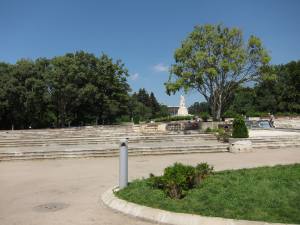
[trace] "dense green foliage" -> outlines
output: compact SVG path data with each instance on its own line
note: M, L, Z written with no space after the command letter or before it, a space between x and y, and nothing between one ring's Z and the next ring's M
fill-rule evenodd
M210 107L208 103L206 102L195 102L195 103L191 105L188 109L189 114L195 115L199 115L201 113L206 113L204 112L209 113L210 111Z
M241 117L236 117L233 122L232 128L233 126L232 133L232 137L235 138L247 138L249 137L248 130L248 129L243 118Z
M213 168L206 163L199 163L196 167L180 164L182 163L176 163L173 165L165 168L164 172L162 176L155 176L151 173L149 179L150 185L156 188L162 189L170 198L179 199L183 198L185 196L185 192L195 187L200 185L205 178L213 172Z
M265 78L263 77L255 82L254 85L246 87L239 87L228 101L226 110L222 116L228 118L233 118L239 115L242 115L256 117L267 117L269 112L270 112L278 116L289 115L300 115L300 61L293 61L283 65L272 66L269 76ZM197 115L205 109L206 102L202 102L200 103L196 102L188 109L191 114ZM211 114L210 110L207 111Z
M152 91L150 94L143 88L138 90L140 91L133 93L133 94L130 100L130 108L129 106L131 117L136 118L134 117L139 117L139 120L144 121L150 120L155 118L168 116L168 110L167 106L158 103L157 99L156 99L154 94Z
M210 116L208 112L202 112L201 111L200 116L202 120L202 121L207 122Z
M74 53L70 53L50 59L43 58L39 58L35 61L23 59L18 61L14 64L0 63L0 129L9 129L13 127L19 129L31 127L33 128L54 127L75 126L87 124L108 124L126 121L131 121L131 117L138 116L142 119L164 115L161 111L167 111L157 102L153 93L148 96L147 103L138 98L139 94L129 95L130 88L127 82L128 72L123 63L119 59L115 62L109 57L104 54L99 57L82 51Z
M193 89L202 94L210 106L213 118L219 120L224 111L228 101L236 88L240 85L256 79L265 74L268 70L268 65L270 58L267 52L263 47L260 39L254 36L250 36L248 42L244 43L242 31L236 28L228 28L221 25L206 25L202 26L196 26L195 28L182 43L180 48L176 49L174 56L175 62L171 68L171 74L166 84L167 94L174 93L182 89L186 91Z
M115 121L117 117L123 115L127 112L130 88L126 80L128 73L121 61L112 62L114 61L104 54L99 57L85 52L77 52L75 53L70 53L50 59L40 58L34 61L28 60L20 60L14 65L2 63L0 66L0 114L1 128L9 129L12 125L16 128L28 128L29 126L33 128L44 127L63 127L67 125L78 125L88 123L111 123Z
M234 95L233 100L229 109L226 113L229 114L243 114L249 116L258 116L262 115L266 116L268 112L279 115L300 114L300 61L293 61L287 64L273 67L272 76L267 79L262 79L252 88L249 87L245 88L240 88Z
M251 169L244 169L232 171L226 171L218 172L204 180L200 186L186 192L186 196L180 200L169 198L162 189L156 188L149 184L149 179L140 180L136 180L130 183L128 187L116 193L116 195L123 199L151 207L177 212L196 214L207 216L221 217L248 220L254 220L283 223L291 223L300 224L300 209L299 205L300 197L300 191L299 187L300 181L300 164L291 165L270 167L263 167Z

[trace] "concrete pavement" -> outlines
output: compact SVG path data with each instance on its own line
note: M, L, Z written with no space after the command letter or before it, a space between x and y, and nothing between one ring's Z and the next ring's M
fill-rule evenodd
M117 184L118 180L118 158L94 158L90 159L51 160L33 161L22 161L0 162L0 225L89 225L148 224L152 224L149 222L141 221L115 212L105 207L100 201L101 194L109 188ZM216 170L244 168L268 165L300 163L300 149L259 150L249 153L234 154L230 153L219 153L155 156L130 157L129 162L129 169L130 179L142 177L148 177L149 173L160 174L165 167L177 161L180 162L194 165L200 162L207 162L215 167ZM58 208L63 205L62 209Z

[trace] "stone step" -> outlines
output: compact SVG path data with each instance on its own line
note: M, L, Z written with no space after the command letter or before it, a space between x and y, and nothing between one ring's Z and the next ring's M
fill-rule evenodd
M110 150L87 150L65 151L39 152L28 152L21 154L5 153L7 154L1 153L0 156L0 161L17 160L47 159L70 158L100 157L111 157L119 155L119 149L112 149ZM180 147L182 148L143 148L129 149L128 153L130 156L141 155L154 155L177 154L200 153L228 152L227 145L221 146L193 146L186 148Z
M13 142L22 141L26 142L31 141L53 141L51 140L58 141L62 141L69 140L67 141L76 140L98 140L105 139L105 140L109 139L113 140L115 139L119 140L122 137L128 137L130 141L131 140L140 139L146 140L147 139L172 139L177 138L190 139L192 138L215 139L217 138L213 135L204 135L200 134L196 135L195 134L191 135L154 135L148 136L150 135L133 136L129 135L117 136L116 137L112 136L104 136L88 137L84 136L76 137L64 137L54 138L50 137L44 138L27 138L22 139L18 138L11 139L2 139L1 138L0 143L9 142Z
M3 147L32 146L37 146L60 145L84 144L108 143L119 143L120 138L91 138L81 137L81 138L47 139L29 139L25 140L21 139L11 140L0 140L0 147L5 148ZM204 135L171 135L169 136L149 136L129 137L129 143L152 142L178 141L184 142L187 141L216 140L216 137L211 135L210 136Z
M270 149L279 148L284 148L291 147L298 148L298 146L300 151L300 143L291 142L289 143L282 143L280 144L276 143L262 144L264 143L260 144L254 143L252 146L253 148L258 149L266 148Z
M90 140L70 141L49 141L45 142L41 141L31 142L33 141L28 142L22 141L18 142L14 142L0 143L0 148L11 147L16 147L21 146L19 147L30 146L47 146L66 145L87 144L95 144L108 143L117 144L119 143L119 139L117 140ZM197 141L202 142L200 141L216 140L214 139L195 139L189 138L191 139L143 139L129 140L129 143L154 143L152 142L162 143L166 141L170 141L185 142Z

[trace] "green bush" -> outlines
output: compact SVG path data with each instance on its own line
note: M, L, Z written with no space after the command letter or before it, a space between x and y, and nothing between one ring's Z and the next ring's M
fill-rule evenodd
M231 135L230 131L226 131L223 129L219 129L217 134L217 138L219 141L228 142L229 142L229 137L230 139Z
M200 115L201 119L205 122L207 122L210 116L208 112L204 112L200 113Z
M134 124L139 124L140 120L140 117L138 116L134 116L133 119Z
M205 132L208 133L218 133L219 131L219 129L217 128L213 128L207 127L209 128L206 128Z
M120 116L120 117L116 119L116 124L122 124L120 123L130 122L130 117L127 115L124 115Z
M232 137L235 138L247 138L249 137L248 130L248 129L243 118L242 117L238 117L234 119L233 124L233 128Z
M213 173L213 166L211 166L206 163L202 163L198 164L195 168L195 174L194 181L194 185L199 186L201 183L205 178Z
M209 126L208 128L206 128L205 132L208 133L212 132L212 130Z
M212 174L213 168L208 165L207 163L203 163L199 164L195 167L181 164L182 163L176 163L173 165L165 168L163 176L155 176L152 174L150 174L149 182L152 187L155 188L161 189L165 192L168 197L175 199L180 199L185 196L185 192L199 185L208 175Z

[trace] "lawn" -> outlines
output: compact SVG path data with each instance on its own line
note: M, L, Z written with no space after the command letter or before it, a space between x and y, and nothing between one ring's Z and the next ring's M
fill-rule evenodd
M262 167L251 169L229 170L216 173L205 180L200 187L189 190L183 199L170 199L162 190L153 188L149 184L148 179L136 180L130 183L128 187L116 193L118 197L135 203L161 209L177 212L197 214L208 216L261 221L287 223L300 223L300 164L293 165L266 167Z

